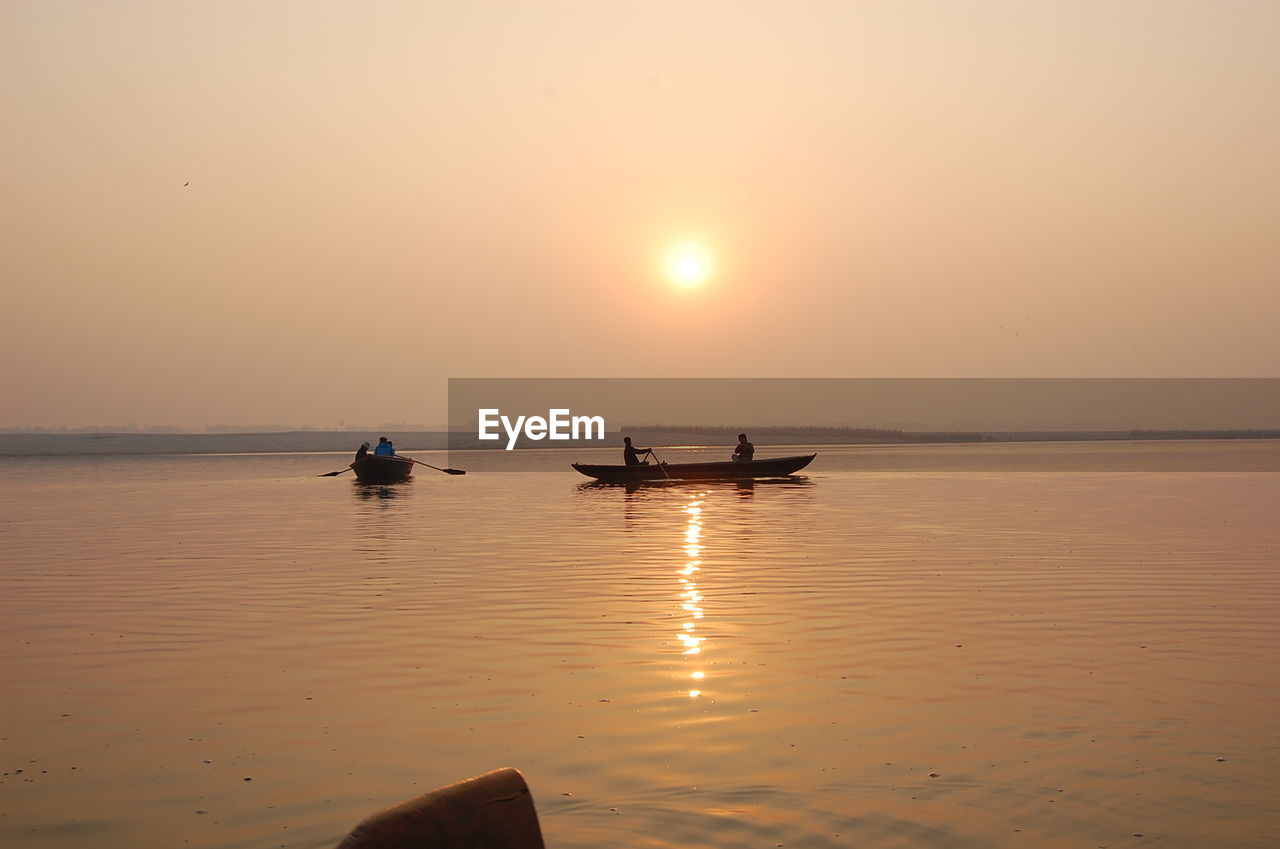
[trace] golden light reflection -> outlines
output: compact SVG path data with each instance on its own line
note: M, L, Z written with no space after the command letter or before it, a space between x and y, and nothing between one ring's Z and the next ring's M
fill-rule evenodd
M702 654L705 638L697 634L697 628L704 616L704 611L701 605L704 599L698 588L697 576L701 569L702 503L700 496L696 496L683 508L688 517L684 538L684 550L687 560L676 572L680 589L681 609L689 615L681 624L681 632L675 636L683 648L681 655L689 659ZM705 679L706 673L702 668L688 672L691 681L700 682ZM701 698L703 691L699 687L688 690L689 699Z

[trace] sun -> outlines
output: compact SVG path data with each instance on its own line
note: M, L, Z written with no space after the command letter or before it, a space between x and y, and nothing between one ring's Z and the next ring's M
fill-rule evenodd
M709 279L712 269L712 261L709 252L703 247L693 244L683 244L670 249L666 261L666 273L672 283L683 288L698 288Z

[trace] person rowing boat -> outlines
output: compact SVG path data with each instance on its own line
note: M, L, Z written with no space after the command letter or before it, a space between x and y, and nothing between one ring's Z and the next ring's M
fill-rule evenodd
M647 465L647 461L641 460L641 456L653 455L652 448L641 449L634 446L630 437L624 437L624 465L631 466Z

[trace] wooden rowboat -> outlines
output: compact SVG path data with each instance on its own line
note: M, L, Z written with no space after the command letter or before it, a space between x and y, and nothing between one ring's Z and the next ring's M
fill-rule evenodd
M531 793L522 775L516 769L504 768L427 793L371 816L359 823L336 849L505 849L544 849L545 845Z
M406 480L412 475L414 462L411 458L398 456L377 456L370 454L352 463L350 467L354 472L357 480L362 483L383 484L400 482Z
M581 474L609 483L631 483L643 481L670 479L679 480L725 480L780 477L792 474L805 467L815 458L816 454L735 462L720 462L636 465L596 465L575 463L571 466Z

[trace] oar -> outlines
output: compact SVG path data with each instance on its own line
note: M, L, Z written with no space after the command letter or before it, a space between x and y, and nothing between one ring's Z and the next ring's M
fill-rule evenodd
M650 449L649 454L657 461L660 468L663 472L664 476L667 480L671 480L670 476L661 460L657 456L655 452Z
M348 471L351 471L351 467L350 467L337 471L325 473L318 476L337 476L342 474Z
M450 475L464 475L466 474L465 470L461 470L449 468L439 468L415 459L409 458L414 463L425 466Z

